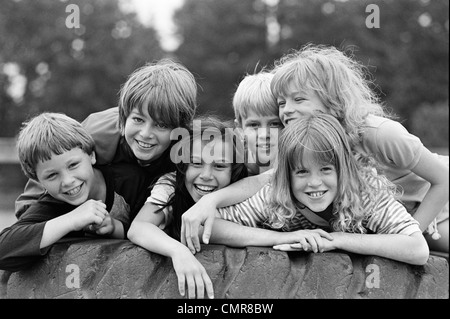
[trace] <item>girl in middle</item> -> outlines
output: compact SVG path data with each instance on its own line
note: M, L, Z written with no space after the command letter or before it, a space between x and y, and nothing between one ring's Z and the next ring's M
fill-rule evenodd
M239 159L243 150L243 145L239 145L240 139L234 138L232 134L233 123L229 121L224 121L212 116L196 117L187 133L171 150L171 160L177 164L177 171L163 175L155 184L148 199L132 223L128 232L128 238L134 243L148 250L171 258L177 275L180 294L184 297L186 282L188 287L189 298L203 298L205 289L209 298L213 298L213 290L212 283L202 264L198 261L188 248L180 242L181 220L182 214L198 201L203 196L222 188L247 176L247 169L243 161Z

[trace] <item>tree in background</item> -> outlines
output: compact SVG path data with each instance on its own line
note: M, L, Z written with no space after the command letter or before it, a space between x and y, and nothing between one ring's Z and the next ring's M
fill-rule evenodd
M63 1L45 0L34 1L30 0L15 1L7 0L0 5L0 122L0 136L13 136L17 133L20 123L28 117L42 111L62 112L81 121L90 113L117 105L118 92L121 85L132 71L147 62L160 59L163 55L155 31L140 24L133 13L126 13L120 9L118 0L102 0L98 1L80 0ZM80 28L67 28L66 21L72 11L66 9L69 4L77 4L80 14ZM23 93L14 99L6 93L13 77L25 80ZM15 68L18 73L10 75Z
M350 0L344 1L322 0L250 0L246 1L232 0L185 0L185 5L178 10L175 17L182 43L175 53L180 60L196 73L203 88L200 98L200 111L209 110L232 118L231 97L244 72L252 72L257 66L268 65L292 48L297 49L308 43L333 45L350 53L367 67L372 76L374 90L385 104L411 132L422 138L426 146L436 142L427 140L430 135L422 136L415 132L417 125L411 125L417 115L416 110L425 104L439 104L448 107L449 2L445 0ZM366 20L370 13L365 11L369 4L377 5L380 12L380 28L367 28ZM440 121L428 129L443 131ZM448 148L448 134L440 141Z
M271 62L273 58L267 46L267 37L266 18L268 6L261 0L244 1L240 0L185 0L184 6L175 15L175 23L179 28L182 42L175 54L197 77L198 82L202 89L199 95L200 112L213 112L229 117L233 116L231 105L231 98L238 83L246 72L253 73L255 69Z
M412 129L417 135L421 137L422 141L426 141L428 147L438 150L442 153L448 152L449 120L449 101L432 104L424 103L417 108L411 118L411 125ZM447 147L447 150L442 150Z
M195 74L199 84L199 113L210 111L228 118L233 117L231 102L236 86L246 73L252 73L270 64L292 48L297 49L308 43L333 45L350 53L369 68L374 82L373 89L411 132L421 137L426 145L435 144L437 139L418 134L423 112L419 108L445 115L439 110L448 106L449 0L214 0L184 0L184 5L176 12L175 19L181 43L175 52L162 52L154 29L145 27L138 22L135 15L121 9L122 0L38 0L4 0L0 6L0 136L15 136L23 119L43 110L64 112L80 121L92 112L116 105L120 86L132 71L146 62L158 60L168 55L183 63ZM68 29L65 24L68 14L65 10L70 3L80 7L80 28ZM370 13L365 11L369 4L378 5L380 13L380 28L367 28L366 20ZM24 91L15 95L11 93L12 81ZM440 132L445 122L438 121L430 128ZM448 146L448 135L440 142Z

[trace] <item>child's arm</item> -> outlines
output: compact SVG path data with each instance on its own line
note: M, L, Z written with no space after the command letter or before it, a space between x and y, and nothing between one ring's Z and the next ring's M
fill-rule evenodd
M37 182L31 179L29 179L25 186L24 191L15 201L15 216L18 218L27 210L29 206L35 204L39 198L45 193L45 189Z
M146 249L155 253L170 257L177 275L179 292L183 297L185 294L185 285L188 284L188 292L189 298L203 298L205 288L209 298L213 298L214 295L212 283L205 269L201 264L189 250L189 249L178 241L170 237L161 229L158 226L164 222L164 212L155 213L159 210L159 207L150 203L146 203L135 218L132 223L128 232L128 238L134 243Z
M266 184L268 183L273 174L267 173L248 177L234 183L224 188L204 196L193 206L182 215L181 242L185 245L193 252L200 251L201 248L198 233L200 225L204 225L203 234L202 238L204 243L209 243L216 210L219 207L229 206L240 202L252 196Z
M421 154L418 164L411 170L416 174L421 177L430 182L431 185L428 191L413 217L420 223L420 228L423 232L449 200L449 167L441 161L427 149L425 147Z
M99 235L108 235L109 238L124 239L125 237L125 233L123 223L119 220L112 217L111 216L111 215L107 213L103 221L100 225L91 224L88 230L93 232Z
M72 231L81 230L92 223L102 224L102 203L91 205L100 208L95 210L94 214L89 214L89 210L85 208L94 200L85 203L86 205L79 210L75 210L65 213L66 206L49 202L32 205L17 222L3 230L0 235L0 269L12 271L17 271L25 268L32 264L48 252L51 245ZM81 231L79 236L82 236Z
M79 231L92 224L100 226L103 222L108 213L106 210L106 205L100 201L89 200L68 213L47 221L45 225L40 244L41 249L50 246L69 233L73 231Z
M398 169L403 175L410 171L429 182L431 186L421 202L421 203L413 217L420 223L420 228L423 232L427 227L440 212L449 199L449 171L448 164L444 164L436 155L431 153L422 143L418 137L410 133L398 122L384 119L381 125L375 130L370 130L364 135L365 143L369 149L369 152L375 153L378 160L385 165L387 165L394 175L398 173ZM425 187L424 185L404 185L411 188Z
M376 199L372 199L376 204L372 209L370 214L365 221L365 227L375 234L361 234L338 232L331 233L334 239L333 241L323 240L323 245L321 248L325 251L336 249L367 255L375 255L412 264L422 265L427 262L429 255L429 250L428 245L420 230L418 223L406 210L403 206L391 196L385 193L381 192ZM302 250L308 250L308 247L296 244L292 245L287 245L275 246L274 249L287 250L294 248ZM366 205L369 200L365 200L362 205Z
M429 255L429 251L427 243L420 231L410 235L396 234L361 234L338 232L331 233L334 239L333 241L323 240L321 248L325 251L339 249L354 253L366 255L375 255L415 265L423 265L427 262ZM294 244L288 245L285 244L274 246L274 249L286 251L300 250L303 251L308 249L304 245L298 244Z
M324 246L322 237L332 242L333 237L328 233L321 229L303 230L299 230L291 232L284 232L267 229L258 228L241 225L236 223L218 218L216 218L213 227L211 237L211 243L228 245L234 247L261 246L272 246L281 244L296 243L301 243L304 245L309 245L314 252L321 252L324 250L320 247Z

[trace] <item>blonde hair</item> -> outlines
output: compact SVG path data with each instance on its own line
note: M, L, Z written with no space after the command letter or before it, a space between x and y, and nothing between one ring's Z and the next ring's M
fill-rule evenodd
M50 160L53 155L60 155L75 148L79 148L89 155L93 153L95 148L95 144L92 138L79 122L61 113L56 113L44 112L32 118L31 120L24 122L19 134L17 142L17 147L20 164L23 171L26 176L37 181L36 170L36 163Z
M275 97L272 93L270 86L270 84L273 78L274 74L264 69L257 74L247 74L239 84L234 94L232 102L236 121L242 125L243 119L247 118L249 111L253 111L257 114L263 116L278 115L278 106Z
M315 92L329 112L337 118L348 134L352 147L359 143L362 130L367 115L372 114L385 117L389 116L370 87L372 83L369 71L351 57L331 46L315 45L308 44L299 50L289 52L274 63L274 69L275 75L271 85L274 96L281 96L286 95L287 88L293 83L301 90Z
M123 131L126 120L135 107L141 113L145 107L150 115L155 121L162 123L171 128L179 127L183 127L187 128L189 124L194 116L197 105L197 84L193 75L186 67L181 64L168 59L163 59L155 63L149 63L133 72L122 87L120 91L119 106L119 129Z
M291 189L291 172L301 166L305 153L313 155L316 162L334 166L337 172L338 186L336 197L333 202L333 217L330 222L333 230L364 233L363 220L372 213L377 204L375 199L383 192L387 192L394 197L397 188L383 176L376 174L375 161L368 157L364 158L354 156L352 152L344 130L336 118L330 115L321 113L298 119L285 128L281 135L279 143L279 161L272 182L272 192L267 209L272 217L268 222L270 227L287 230L289 229L289 221L297 214L299 209L305 209L304 205L296 200Z

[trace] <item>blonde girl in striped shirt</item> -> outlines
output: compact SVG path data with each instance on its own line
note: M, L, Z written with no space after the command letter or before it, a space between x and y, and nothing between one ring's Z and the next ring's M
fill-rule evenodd
M299 229L313 229L320 228L330 232L332 239L313 232L298 242L275 245L274 249L287 250L300 250L322 252L337 249L368 255L376 255L412 264L426 264L430 251L418 223L396 199L396 187L385 176L377 174L372 159L355 156L352 152L344 130L336 118L320 112L297 120L285 128L280 137L278 158L279 162L270 182L252 197L238 204L218 209L221 218L247 226L266 228L286 232L295 231ZM216 219L211 238L211 242L221 242L220 233ZM242 240L239 235L236 240L236 245L241 245L237 241ZM257 236L255 231L251 236ZM273 232L276 237L278 232Z

